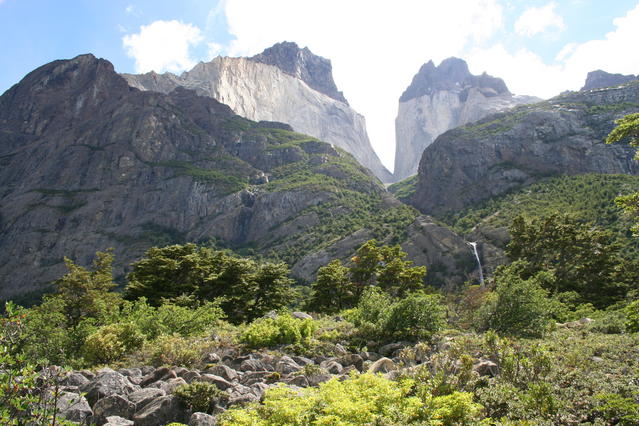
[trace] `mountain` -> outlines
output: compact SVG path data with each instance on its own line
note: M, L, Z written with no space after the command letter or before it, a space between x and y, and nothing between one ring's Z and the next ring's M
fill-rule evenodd
M348 259L362 243L373 237L384 243L402 243L416 263L430 266L429 282L441 285L456 285L466 281L475 268L470 251L462 238L393 198L369 171L343 150L309 136L293 132L289 125L275 122L255 122L236 115L227 105L179 86L169 94L135 89L115 72L111 63L88 54L69 60L58 60L36 69L0 97L0 271L0 299L39 290L65 272L63 256L88 266L96 250L115 249L115 270L120 279L127 271L127 265L152 246L189 242L215 245L290 263L294 275L302 281L312 280L316 269L334 258Z
M639 111L639 84L631 84L622 87L580 92L571 92L543 102L519 107L446 132L424 151L420 164L416 187L411 198L413 204L424 213L439 215L469 207L488 199L530 184L549 176L592 173L615 174L639 174L639 163L633 160L635 149L622 145L605 145L604 139L614 126L614 120L627 114Z
M581 90L583 91L617 86L631 82L639 79L639 75L637 76L632 75L612 74L601 70L597 70L588 73L586 81L584 86Z
M428 146L441 134L448 130L480 119L492 113L503 111L518 105L539 101L538 98L527 96L515 96L511 94L503 80L484 74L477 76L471 74L465 61L454 57L444 60L437 68L431 60L422 66L400 98L398 113L395 124L396 130L396 149L394 175L396 180L401 180L416 173L423 150Z
M366 132L365 119L348 105L342 93L338 91L332 76L332 67L330 61L315 55L307 48L301 49L294 43L285 42L277 44L252 58L218 57L207 63L200 63L191 70L179 76L169 73L159 75L153 72L141 75L123 74L131 86L139 89L168 93L179 86L195 90L199 95L211 97L230 106L235 113L252 120L280 121L290 124L296 131L316 137L346 150L384 182L391 181L391 174L382 164L372 148Z

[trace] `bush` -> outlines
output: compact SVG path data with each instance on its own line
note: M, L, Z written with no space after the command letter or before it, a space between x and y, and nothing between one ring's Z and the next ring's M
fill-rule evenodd
M346 317L358 327L359 335L365 339L404 339L411 340L428 339L444 325L444 309L440 302L440 297L433 295L427 295L419 292L409 294L403 299L394 299L379 289L371 286L364 293L356 309L345 313Z
M133 322L150 341L162 335L177 334L184 337L195 336L208 331L224 318L224 313L220 306L219 302L206 302L200 305L195 302L195 306L183 306L173 303L166 303L156 308L147 304L146 299L142 298L133 302L125 301L121 313L115 314L123 321Z
M433 334L441 330L444 324L444 309L438 296L434 295L427 295L419 293L414 293L396 302L392 305L385 329L395 338L411 340L429 339Z
M193 365L200 361L209 343L185 338L178 335L172 335L168 336L163 336L146 346L145 350L149 355L151 363L155 366L167 365L188 367Z
M240 341L254 348L264 347L268 347L280 344L297 344L308 345L317 326L312 319L297 319L288 314L282 314L274 318L263 318L256 320L247 326L240 336Z
M501 333L525 337L533 337L542 335L546 331L557 305L548 297L548 293L540 283L550 279L552 274L545 272L540 272L531 278L525 280L521 278L521 270L524 266L524 262L516 261L506 267L499 267L495 273L496 287L494 293L488 297L486 303L479 312L480 320L480 328L491 329Z
M336 378L322 384L317 388L307 388L299 391L284 387L268 390L262 403L254 403L242 408L232 408L220 417L220 425L278 425L289 424L300 425L304 424L331 425L364 424L428 424L441 425L476 424L479 419L482 407L478 404L472 402L472 394L457 392L441 397L434 397L427 395L423 398L413 395L414 382L410 380L392 381L374 374L353 374L346 380L340 381Z
M639 332L639 300L637 300L626 306L625 310L626 317L626 321L625 325L628 332L634 333Z
M223 398L229 397L227 393L220 390L214 384L205 382L196 381L189 384L178 387L174 393L191 411L198 412L211 413L216 402Z
M122 356L140 348L144 342L144 337L140 331L132 324L128 323L117 323L101 327L95 332L87 337L84 346L84 352L86 360L92 364L113 362L122 358Z

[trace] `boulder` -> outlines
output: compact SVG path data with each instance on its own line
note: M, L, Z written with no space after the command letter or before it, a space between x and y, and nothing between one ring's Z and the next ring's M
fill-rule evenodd
M62 392L59 396L56 405L56 407L61 417L74 422L82 423L86 421L86 419L93 415L93 412L88 402L85 397L76 393Z
M397 369L397 367L393 361L388 358L384 357L376 361L368 368L367 373L387 373Z
M293 359L287 356L283 356L277 363L275 367L275 371L282 374L288 374L299 371L302 367L296 363Z
M99 374L90 382L81 387L80 390L86 394L86 398L90 404L94 404L100 399L112 395L126 395L139 389L139 387L131 383L128 378L119 373L111 370Z
M133 426L134 422L118 416L110 416L106 418L107 422L102 426Z
M149 402L159 397L166 396L166 392L164 390L157 388L144 388L127 395L127 399L136 405L136 411L140 410Z
M197 412L192 414L189 421L188 426L212 426L216 425L216 420L214 416L205 413Z
M343 367L341 364L334 360L328 360L321 363L320 367L324 369L331 374L341 374L343 369Z
M94 416L92 421L101 424L108 421L107 418L111 416L118 416L127 419L131 418L134 414L136 410L136 404L119 395L111 395L101 399L96 402L93 407Z
M61 385L66 386L75 386L80 387L90 382L90 380L82 374L78 372L72 372L62 380Z
M304 320L305 319L313 319L311 315L308 314L303 312L296 311L291 313L291 315L295 318Z
M172 422L182 422L186 421L185 408L173 394L168 396L158 397L150 402L144 407L136 412L133 418L136 426L150 426L165 425Z
M475 364L473 366L472 370L479 374L481 376L496 377L499 373L499 366L494 362L489 360L481 359Z
M145 375L140 382L140 386L145 387L149 385L158 381L171 379L172 378L176 378L177 374L173 371L167 367L161 367Z
M211 374L202 374L200 379L201 381L214 384L219 389L224 391L228 389L232 386L230 382L229 382L223 378L222 377Z
M235 381L239 379L239 373L235 370L225 365L216 365L205 370L205 373L211 374L222 377L228 381Z

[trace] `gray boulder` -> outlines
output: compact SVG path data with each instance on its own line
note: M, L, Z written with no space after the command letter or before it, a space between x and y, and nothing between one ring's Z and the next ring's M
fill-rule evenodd
M185 407L179 401L176 396L170 395L157 398L148 403L146 406L136 412L133 419L136 426L150 426L165 425L172 422L182 422L186 421Z
M83 423L88 418L94 414L88 402L84 396L75 393L63 392L59 395L56 405L56 407L61 417L74 422Z
M99 424L109 421L106 419L111 416L118 416L127 419L132 417L136 410L136 405L127 399L119 395L112 395L99 400L94 404L93 409L94 414L93 421Z
M189 421L188 426L213 426L217 424L215 417L205 413L197 412L192 414Z
M374 362L368 369L367 373L387 373L394 370L398 368L393 361L388 358L384 357Z
M102 426L133 426L134 422L130 420L123 418L119 416L110 416L106 418L107 422Z
M90 404L94 404L100 399L112 395L126 395L139 389L139 387L131 383L128 378L112 370L101 373L94 379L80 388L82 392L86 393L86 398Z
M127 395L127 399L136 405L136 411L141 410L146 404L155 399L159 397L166 396L166 392L164 390L157 388L144 388Z

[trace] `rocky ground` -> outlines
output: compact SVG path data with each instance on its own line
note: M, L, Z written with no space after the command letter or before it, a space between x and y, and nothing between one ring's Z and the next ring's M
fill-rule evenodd
M436 345L427 350L413 350L415 356L408 360L402 354L408 344L399 342L383 346L376 352L349 352L339 345L336 346L336 356L329 357L323 356L308 357L261 351L240 354L236 348L209 353L205 360L208 364L206 368L197 370L174 366L129 368L117 370L106 368L93 372L86 370L69 372L61 382L61 395L56 405L65 419L83 423L113 426L136 425L156 425L182 421L190 426L216 425L216 416L233 406L260 400L267 389L282 385L297 389L316 386L333 378L346 379L351 371L381 373L392 380L404 372L427 361L430 354L442 349ZM212 414L190 411L174 393L176 388L196 381L212 383L228 395L219 399ZM480 375L496 375L498 367L493 361L477 360L473 369Z

